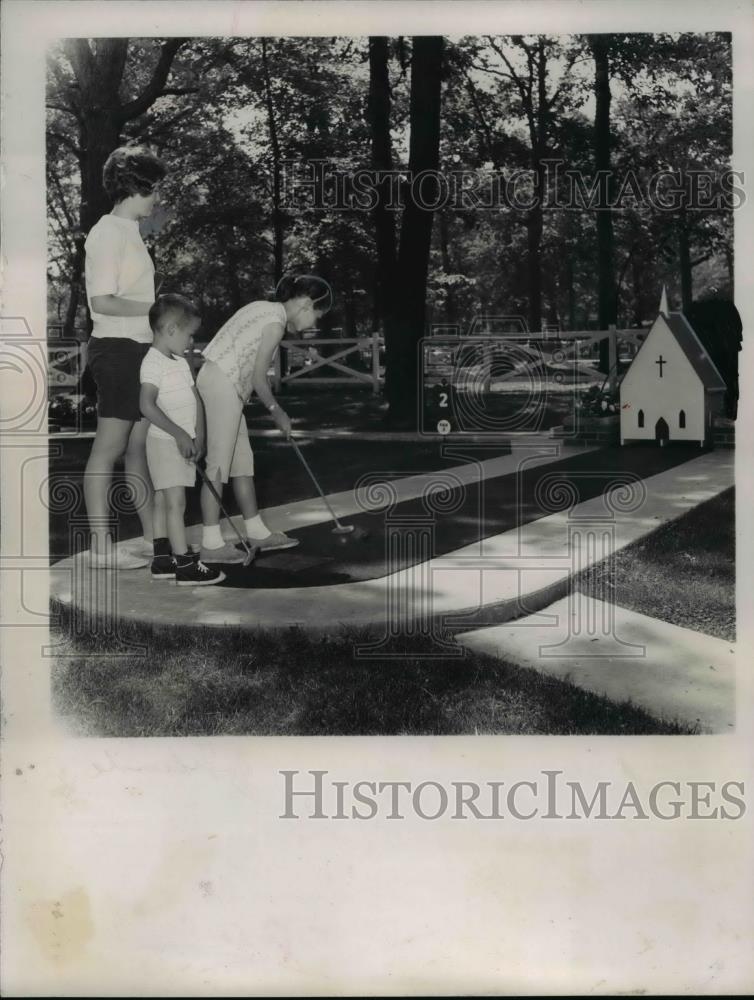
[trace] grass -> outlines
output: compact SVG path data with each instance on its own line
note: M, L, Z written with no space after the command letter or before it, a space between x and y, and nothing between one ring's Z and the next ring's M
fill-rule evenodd
M357 735L550 734L554 735L673 734L690 731L655 719L629 704L619 705L552 678L480 654L454 659L440 657L428 638L405 639L380 661L355 657L353 647L376 639L370 630L345 629L318 637L296 628L280 632L247 632L226 628L152 628L138 623L122 623L121 641L144 644L146 651L113 657L114 644L91 637L81 639L56 664L53 675L53 703L72 731L80 735L153 737L215 735ZM59 607L61 633L67 634L67 613Z
M576 584L582 592L597 598L608 598L617 605L676 625L735 642L736 624L735 597L735 491L731 488L617 553L611 562L600 563L584 573Z

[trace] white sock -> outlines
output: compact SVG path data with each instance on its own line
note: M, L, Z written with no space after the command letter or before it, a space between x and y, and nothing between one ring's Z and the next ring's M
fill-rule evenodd
M253 517L245 519L244 523L247 535L250 539L257 540L262 540L267 538L272 534L262 520L259 514Z
M211 549L220 548L225 544L221 533L219 524L215 525L203 525L202 530L202 547Z

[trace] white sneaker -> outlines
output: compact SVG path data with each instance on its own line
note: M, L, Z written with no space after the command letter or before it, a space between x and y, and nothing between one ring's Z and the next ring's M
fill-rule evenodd
M142 535L142 537L126 541L123 545L123 548L136 558L143 558L151 561L154 556L153 547L153 542L146 540Z
M102 553L89 552L89 564L96 568L115 570L129 570L145 568L150 565L150 560L139 557L126 550L109 547Z

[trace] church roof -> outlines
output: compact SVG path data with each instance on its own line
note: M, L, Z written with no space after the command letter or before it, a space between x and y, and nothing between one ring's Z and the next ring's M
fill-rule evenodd
M692 327L682 312L669 312L664 317L668 325L692 366L705 387L709 389L725 389L726 385L717 368L712 361Z

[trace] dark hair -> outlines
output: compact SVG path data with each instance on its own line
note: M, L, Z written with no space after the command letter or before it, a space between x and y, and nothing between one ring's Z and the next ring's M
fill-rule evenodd
M141 146L125 146L112 151L103 168L103 187L115 205L134 194L149 195L168 172L165 164L148 148Z
M284 302L294 298L307 297L311 299L317 312L327 312L332 306L332 292L328 283L323 279L313 275L290 275L282 278L278 284L275 294L276 301Z
M149 310L148 318L151 329L155 332L160 332L166 319L172 319L180 322L184 322L190 319L197 319L201 316L199 309L188 299L181 295L173 293L167 293L159 296Z

